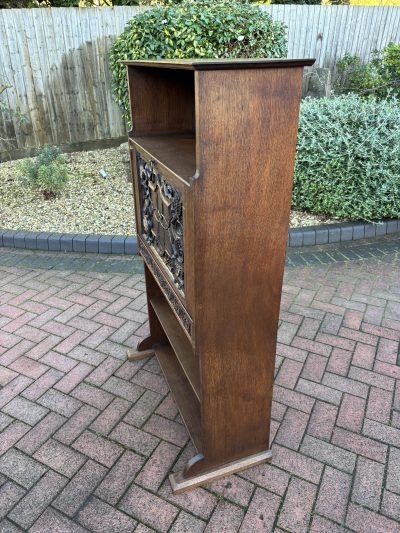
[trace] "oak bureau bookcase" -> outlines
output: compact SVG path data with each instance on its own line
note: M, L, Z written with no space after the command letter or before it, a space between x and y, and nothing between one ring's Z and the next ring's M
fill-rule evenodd
M132 361L155 353L197 452L182 472L169 476L175 493L268 460L271 456L269 441L271 406L278 321L288 226L303 69L314 60L256 60L188 60L124 61L127 66L132 124L129 136L139 250L145 264L150 335L127 355Z

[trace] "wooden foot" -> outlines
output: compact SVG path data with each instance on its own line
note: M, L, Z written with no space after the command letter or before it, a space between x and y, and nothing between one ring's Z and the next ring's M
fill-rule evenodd
M138 343L137 347L137 351L141 351L148 350L152 349L153 343L152 337L149 334L149 336L143 339Z
M130 361L136 361L150 357L154 356L155 354L154 350L147 350L139 351L129 348L127 351L127 359Z
M171 474L169 477L173 493L177 494L196 487L224 477L232 474L271 460L272 456L271 450L267 450L267 451L256 454L227 464L199 474L189 478L185 478L182 472Z

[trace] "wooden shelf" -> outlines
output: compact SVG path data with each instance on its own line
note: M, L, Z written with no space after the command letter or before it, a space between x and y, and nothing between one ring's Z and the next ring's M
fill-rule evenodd
M162 327L187 379L189 382L198 400L200 401L200 392L201 390L198 359L195 356L193 348L189 340L174 315L168 303L162 299L153 299L149 301L153 308Z
M200 404L191 387L171 347L167 345L155 345L154 350L164 375L167 381L193 444L198 452L202 451L201 430Z
M158 161L173 173L188 183L196 172L196 143L194 134L171 134L167 135L163 135L139 137L131 137L134 143L140 148L148 152L149 155Z

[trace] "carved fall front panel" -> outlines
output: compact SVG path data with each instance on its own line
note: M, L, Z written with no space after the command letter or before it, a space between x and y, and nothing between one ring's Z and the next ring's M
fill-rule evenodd
M160 173L154 161L145 161L137 151L136 155L140 190L140 200L142 227L142 234L146 242L154 247L171 274L175 284L179 290L184 291L184 259L183 236L183 214L182 197L179 191L170 184Z

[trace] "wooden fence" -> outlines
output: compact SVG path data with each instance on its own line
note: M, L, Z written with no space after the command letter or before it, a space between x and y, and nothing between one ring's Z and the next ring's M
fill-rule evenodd
M0 138L12 139L10 144L5 141L0 142L0 153L10 147L21 149L47 144L77 143L123 136L126 130L120 112L113 101L108 63L108 53L113 40L123 29L126 22L139 12L141 8L129 7L103 8L69 8L0 10L0 86L9 86L0 96ZM274 19L284 21L288 27L289 57L315 57L317 66L333 69L337 60L347 52L355 53L367 60L372 49L380 49L391 41L400 42L400 7L287 5L269 5L260 7L271 14Z

